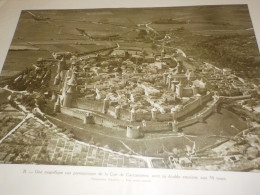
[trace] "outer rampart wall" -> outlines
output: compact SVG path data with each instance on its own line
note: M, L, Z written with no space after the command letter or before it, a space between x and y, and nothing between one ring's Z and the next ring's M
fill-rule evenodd
M199 121L199 118L193 117L193 118L183 121L182 121L178 123L178 127L180 128L191 125Z
M202 118L206 118L208 116L214 111L214 107L212 106L210 107L206 110L203 112L202 112L200 117Z
M174 115L174 119L177 119L182 117L186 115L192 111L200 106L200 102L199 99L197 99L184 106L183 107L181 110L175 112Z
M61 112L67 115L81 119L83 123L84 117L88 114L86 113L91 113L93 115L94 119L94 123L97 124L102 125L102 126L115 129L126 130L126 123L125 125L121 124L122 125L118 124L117 120L113 119L114 118L105 117L101 115L99 115L93 112L83 111L81 111L66 107L62 107L61 110Z
M94 119L95 123L109 128L121 130L124 129L122 130L126 130L126 126L125 128L122 124L121 126L116 122L117 121L110 118L101 116L94 114Z
M229 97L225 97L223 98L235 100L240 100L244 99L251 98L251 95L245 95L243 96L235 96Z
M84 117L86 114L73 110L72 110L69 108L65 107L61 107L61 113L71 116L76 117L74 118L78 118L84 120Z
M143 121L141 120L151 121L152 117L151 112L148 112L144 113L136 113L136 121Z
M172 129L172 127L168 124L157 124L153 125L149 125L145 127L141 127L141 130L144 132L148 132L163 131L171 131Z
M207 117L215 111L217 106L218 106L218 105L222 100L222 98L218 98L220 99L215 100L206 110L202 112L198 115L193 117L190 119L185 120L178 123L178 127L180 128L191 125Z
M202 96L195 100L189 103L184 106L183 107L180 111L178 111L174 114L174 118L177 119L182 117L186 115L196 109L202 104L206 103L208 101L212 98L212 94L210 93L204 96Z
M210 93L206 94L205 96L201 96L201 100L203 104L204 103L212 99L212 94Z

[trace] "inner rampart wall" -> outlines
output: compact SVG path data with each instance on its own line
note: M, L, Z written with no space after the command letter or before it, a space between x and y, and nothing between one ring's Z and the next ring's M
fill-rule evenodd
M78 98L73 105L73 107L74 107L87 110L102 112L103 108L103 101L99 100L101 101L87 99L83 98Z
M131 115L129 110L127 110L121 109L120 112L120 118L121 120L130 121L130 119Z
M162 113L164 114L160 113L157 113L156 118L157 121L172 121L173 120L173 116L172 113Z
M191 97L193 95L193 91L191 87L186 87L188 88L183 88L183 96L186 97Z
M107 114L113 117L115 117L115 107L113 106L109 106L107 112Z

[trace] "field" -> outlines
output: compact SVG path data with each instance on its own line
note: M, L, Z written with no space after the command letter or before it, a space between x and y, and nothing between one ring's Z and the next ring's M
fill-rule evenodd
M1 105L1 113L4 113L0 115L0 140L10 132L10 130L14 128L24 117L23 113L20 112L12 107L8 104L4 105Z
M12 42L12 46L26 45L40 49L40 51L10 51L6 59L5 64L3 69L18 70L30 66L38 57L50 57L51 52L67 51L79 53L107 47L119 42L123 49L135 49L139 50L143 48L150 52L151 43L148 44L143 41L136 41L138 34L138 25L142 25L149 24L155 31L167 33L172 37L172 41L168 46L178 47L184 50L191 57L209 61L221 67L234 67L239 73L248 63L253 61L255 57L259 56L253 29L247 6L243 5L232 6L205 6L165 8L151 9L131 9L81 10L70 10L69 12L65 10L23 11ZM256 77L256 72L253 75L251 67L247 72L241 73L243 77L247 76ZM35 20L30 13L43 16L47 20L39 21ZM108 40L110 35L119 35L112 42ZM239 60L234 59L239 51ZM83 34L75 28L83 30ZM242 41L243 48L240 46ZM135 44L131 43L135 40Z
M27 50L25 51L9 51L7 57L5 61L5 65L3 66L3 70L20 71L26 70L24 69L32 66L32 64L35 64L38 58L49 58L51 57L51 53L47 51L41 51Z

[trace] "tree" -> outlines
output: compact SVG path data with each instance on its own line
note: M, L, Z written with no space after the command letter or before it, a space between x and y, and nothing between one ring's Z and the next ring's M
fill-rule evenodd
M147 31L143 29L140 29L138 36L138 37L143 38L145 38L146 34L147 36Z

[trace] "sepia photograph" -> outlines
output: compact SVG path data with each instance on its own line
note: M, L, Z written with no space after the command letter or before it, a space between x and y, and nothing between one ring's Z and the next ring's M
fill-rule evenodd
M14 35L0 75L0 164L23 164L83 166L133 168L149 168L195 170L253 172L260 172L260 55L248 6L242 5L218 5L153 8L125 8L50 10L22 10Z

